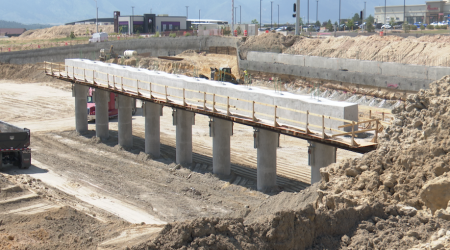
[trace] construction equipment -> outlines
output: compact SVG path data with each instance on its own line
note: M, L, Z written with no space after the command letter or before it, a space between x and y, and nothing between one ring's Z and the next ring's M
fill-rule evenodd
M30 142L30 130L25 128L21 128L5 122L0 121L0 166L5 165L11 164L20 168L24 169L28 169L31 164L31 149L29 148Z
M231 72L231 68L221 68L219 69L215 68L211 68L211 80L219 81L223 81L228 82L235 84L239 84L239 83L236 78Z
M106 53L105 49L101 49L100 52L99 60L103 62L104 62L110 59L114 59L117 60L118 56L118 54L114 52L113 45L111 45L109 53ZM117 63L116 61L115 63Z

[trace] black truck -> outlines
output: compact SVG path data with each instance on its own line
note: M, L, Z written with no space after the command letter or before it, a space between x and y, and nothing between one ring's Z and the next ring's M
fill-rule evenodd
M2 121L0 121L0 166L5 165L11 164L20 168L24 169L28 169L31 164L31 149L29 148L30 142L30 130L26 128L21 128Z

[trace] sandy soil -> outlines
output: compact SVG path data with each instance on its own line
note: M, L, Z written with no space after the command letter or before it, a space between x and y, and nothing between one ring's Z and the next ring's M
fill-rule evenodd
M117 146L117 120L110 120L111 138L102 144L93 139L95 127L94 123L89 124L90 132L81 136L74 133L74 106L69 84L64 82L26 83L30 79L23 79L22 82L0 81L0 105L7 108L0 115L0 119L24 127L31 128L32 134L33 166L27 170L20 170L13 167L2 170L4 177L10 177L12 184L20 184L23 179L40 180L41 184L61 195L53 200L56 194L37 193L39 199L47 200L44 205L30 205L30 210L34 210L33 206L50 208L35 212L55 213L61 207L70 211L79 210L95 218L95 223L102 225L111 221L125 223L120 230L122 237L118 239L121 243L131 237L148 239L148 235L160 231L159 223L189 220L200 217L221 217L238 216L245 212L246 207L256 207L269 196L256 191L256 151L253 147L252 128L236 124L231 142L232 146L233 175L228 178L220 178L212 175L212 140L209 136L208 127L209 117L196 116L196 124L193 128L194 140L194 163L191 168L178 168L174 162L175 152L175 128L172 124L171 109L165 108L161 123L162 158L153 160L140 153L144 150L144 119L140 116L133 117L133 131L135 147L130 151L125 151ZM309 168L307 164L307 142L286 136L281 136L281 147L278 151L278 169L281 189L300 191L309 181ZM360 155L339 149L338 154L339 160ZM19 205L6 208L8 214L18 214L24 207ZM106 234L95 241L99 244L105 240L114 245L113 235ZM17 237L14 242L18 246L29 244L41 247L38 243L28 243ZM141 223L156 225L140 229ZM13 232L10 224L5 226L5 231ZM25 190L34 190L27 185ZM50 238L56 236L49 232Z

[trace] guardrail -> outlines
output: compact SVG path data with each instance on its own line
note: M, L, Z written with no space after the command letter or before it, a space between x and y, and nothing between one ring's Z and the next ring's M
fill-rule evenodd
M376 146L378 138L378 133L383 130L382 122L378 119L373 119L356 122L349 120L322 115L264 103L212 93L196 90L174 87L106 73L90 69L75 67L70 67L63 64L57 63L44 62L44 70L46 74L63 79L70 80L76 82L91 84L95 87L101 87L112 90L141 97L144 99L157 100L167 104L172 103L177 103L192 110L205 111L222 114L229 117L243 117L254 122L264 123L265 125L277 128L291 129L298 133L300 131L307 135L314 135L328 141L338 141L345 144L342 140L342 136L350 136L351 141L348 145L352 148L364 147L368 145L359 145L354 141L358 134L374 131L374 136L371 142L371 146ZM280 110L285 110L306 115L306 119L302 121L278 117L276 113ZM324 126L326 120L333 120L347 123L347 125L339 126L339 128L344 128L351 127L353 131L347 132ZM230 100L241 102L245 102L251 104L252 110L239 108L236 105L230 105ZM257 105L263 106L274 110L273 116L259 112L255 109ZM309 124L310 116L319 117L323 120L321 125ZM374 128L369 128L359 131L354 130L361 124L375 124ZM196 93L204 96L202 98L186 98L186 92ZM281 124L283 120L300 126L291 127ZM133 81L137 82L136 86L132 86L124 84L124 80ZM179 95L169 93L168 89L179 90ZM244 111L250 113L250 117L240 114L239 111ZM155 90L156 85L164 90L163 92ZM227 102L220 102L215 98L221 98ZM105 76L105 78L95 77L96 74ZM84 72L77 74L75 70ZM315 127L316 131L309 130ZM145 88L139 87L145 84ZM340 140L336 139L341 136Z

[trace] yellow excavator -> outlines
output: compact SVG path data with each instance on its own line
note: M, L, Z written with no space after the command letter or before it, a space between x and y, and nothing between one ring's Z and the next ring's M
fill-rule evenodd
M231 68L219 68L221 69L214 68L210 68L211 70L211 80L219 81L223 81L228 82L235 84L239 84L238 80L236 78L231 72Z
M100 52L99 60L104 62L110 59L114 59L114 61L116 61L118 57L118 54L114 52L113 45L111 45L109 53L106 52L105 49L101 49ZM116 63L118 62L113 62Z

